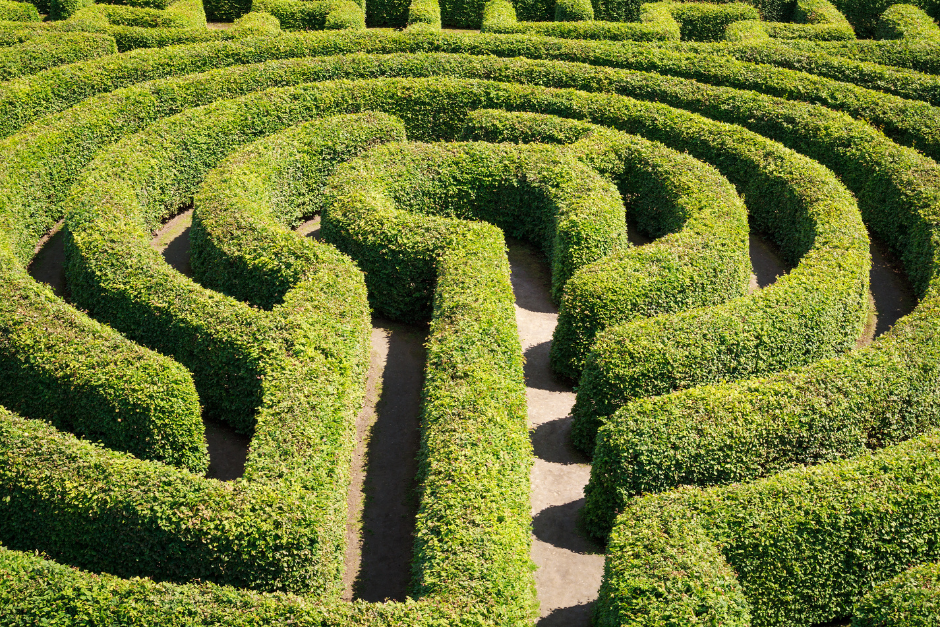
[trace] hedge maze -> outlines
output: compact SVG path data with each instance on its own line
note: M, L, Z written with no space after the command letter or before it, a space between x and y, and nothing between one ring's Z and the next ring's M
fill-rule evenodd
M522 240L543 255L558 316L549 355L553 375L577 391L566 437L591 466L578 528L604 548L603 578L592 611L594 625L812 626L839 620L861 627L940 625L940 15L936 0L901 5L873 0L759 0L723 3L615 0L118 0L0 0L0 625L533 625L546 601L534 573L531 477L538 471L527 419L527 383L506 243ZM370 364L371 315L427 329L410 598L374 603L344 598L351 465ZM210 478L204 418L251 437L243 476L230 482ZM917 304L884 333L872 331L886 309L872 275L872 246L890 255ZM191 277L176 271L150 243L164 222L191 209ZM67 292L57 294L29 274L38 241L61 227ZM788 270L768 286L752 284L752 240L767 240ZM320 239L302 238L293 229L319 215Z

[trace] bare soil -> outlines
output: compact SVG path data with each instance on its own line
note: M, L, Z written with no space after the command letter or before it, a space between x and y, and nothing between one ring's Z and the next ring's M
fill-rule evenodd
M590 467L586 459L570 445L571 411L576 396L571 388L555 380L549 366L550 341L557 322L557 309L550 299L550 274L544 255L521 243L509 241L509 259L516 302L516 319L524 356L529 428L536 459L531 475L531 500L533 519L533 535L532 558L538 568L535 574L538 597L541 605L539 626L564 625L573 627L590 625L591 610L600 586L604 560L602 549L579 533L576 527L578 513L584 502L583 489L590 477Z

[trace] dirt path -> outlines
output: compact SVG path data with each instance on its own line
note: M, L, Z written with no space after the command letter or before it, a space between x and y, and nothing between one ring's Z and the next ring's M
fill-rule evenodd
M549 350L552 333L557 321L557 310L549 298L550 278L548 267L541 254L518 242L509 242L509 259L516 302L516 318L525 360L529 427L536 458L531 477L531 494L534 532L532 558L538 568L535 575L541 610L540 627L559 625L574 627L590 625L590 613L600 585L604 560L602 549L584 538L576 529L577 514L584 502L583 488L588 482L590 470L587 460L569 445L570 411L576 397L572 389L555 381L549 366Z
M344 598L370 601L405 600L409 589L416 508L415 479L420 441L419 420L425 358L425 330L374 317L373 322L371 359L367 380L366 401L357 421L356 445L351 472Z

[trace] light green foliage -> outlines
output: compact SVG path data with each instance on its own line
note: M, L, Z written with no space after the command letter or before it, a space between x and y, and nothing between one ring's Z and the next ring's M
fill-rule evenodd
M940 39L940 28L932 18L917 7L909 4L894 4L884 12L878 22L875 29L875 35L877 39L888 40L905 39L913 41L933 40Z
M940 627L940 563L934 562L915 567L902 573L893 579L876 587L855 605L852 627Z
M874 454L808 468L797 468L760 481L707 490L688 488L635 499L626 504L611 536L596 617L605 625L728 624L761 626L810 626L851 614L855 601L874 586L915 564L937 560L939 555L936 520L940 512L940 436L935 432ZM749 605L751 620L746 620Z

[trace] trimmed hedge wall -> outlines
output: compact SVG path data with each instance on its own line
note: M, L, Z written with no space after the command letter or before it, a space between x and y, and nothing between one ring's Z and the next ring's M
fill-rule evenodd
M895 4L896 0L833 0L836 6L854 27L860 37L871 37L875 31L877 23L885 11ZM935 19L940 19L940 3L936 0L915 0L913 3Z
M527 113L481 111L469 116L464 138L497 141L569 143L568 152L616 182L628 204L629 219L642 233L657 240L640 248L623 248L575 273L565 288L551 350L553 370L572 379L580 373L582 362L597 333L608 326L636 318L716 304L746 293L750 271L747 241L748 229L746 209L732 185L713 168L655 142L578 121Z
M940 558L940 436L936 432L869 456L789 471L756 482L706 490L688 488L629 501L611 536L595 618L595 625L642 625L691 624L704 621L713 624L768 626L809 626L851 614L854 603L874 586L913 565Z
M441 26L440 6L438 0L413 0L408 10L408 26L411 28L415 27L428 28L435 30L439 30Z
M797 0L794 10L793 23L780 23L768 22L763 25L771 37L778 39L802 39L823 41L844 40L855 40L855 33L850 24L834 5L827 0Z
M696 41L718 41L723 39L725 30L728 25L735 22L745 20L756 20L760 18L758 10L752 6L737 2L715 4L711 3L689 2L672 3L666 2L674 18L680 23L682 40Z
M909 4L894 4L883 13L876 26L875 33L875 38L888 40L905 39L916 41L927 39L940 39L940 28L932 18L917 7Z
M108 35L93 33L46 33L41 31L35 33L23 42L12 46L0 48L0 80L6 80L39 72L46 69L70 63L102 57L117 52L114 38Z
M326 179L336 166L381 143L405 140L404 127L398 119L382 114L368 114L332 117L300 124L253 143L233 154L208 174L194 200L195 209L190 234L193 273L201 285L268 310L283 300L284 296L323 255L322 246L286 230L294 228L306 217L323 210Z
M28 2L20 2L9 0L0 0L0 20L20 22L39 22L40 18L36 6Z
M855 605L852 627L940 627L940 563L934 562L911 568L893 579L875 588Z
M562 154L557 147L498 145L472 142L442 145L434 144L393 145L377 149L349 166L341 167L343 184L376 203L387 196L398 210L421 214L440 214L448 218L484 220L501 228L507 235L532 242L545 253L552 267L552 297L559 300L567 280L579 269L608 255L625 241L625 209L615 186L581 163ZM414 216L410 228L404 215L392 235L376 234L380 241L359 240L355 224L334 201L323 217L322 235L357 261L366 274L372 308L397 320L414 321L426 320L435 288L436 258L433 252L451 220L435 221Z
M624 40L648 41L675 40L680 39L680 25L673 17L667 3L650 3L643 6L639 23L629 23L604 21L548 22L518 22L516 16L516 11L509 0L489 0L484 8L481 32L499 34L526 34L571 39Z
M365 29L365 15L359 5L351 0L254 0L252 7L255 11L267 12L278 19L282 28L286 30L312 30Z

